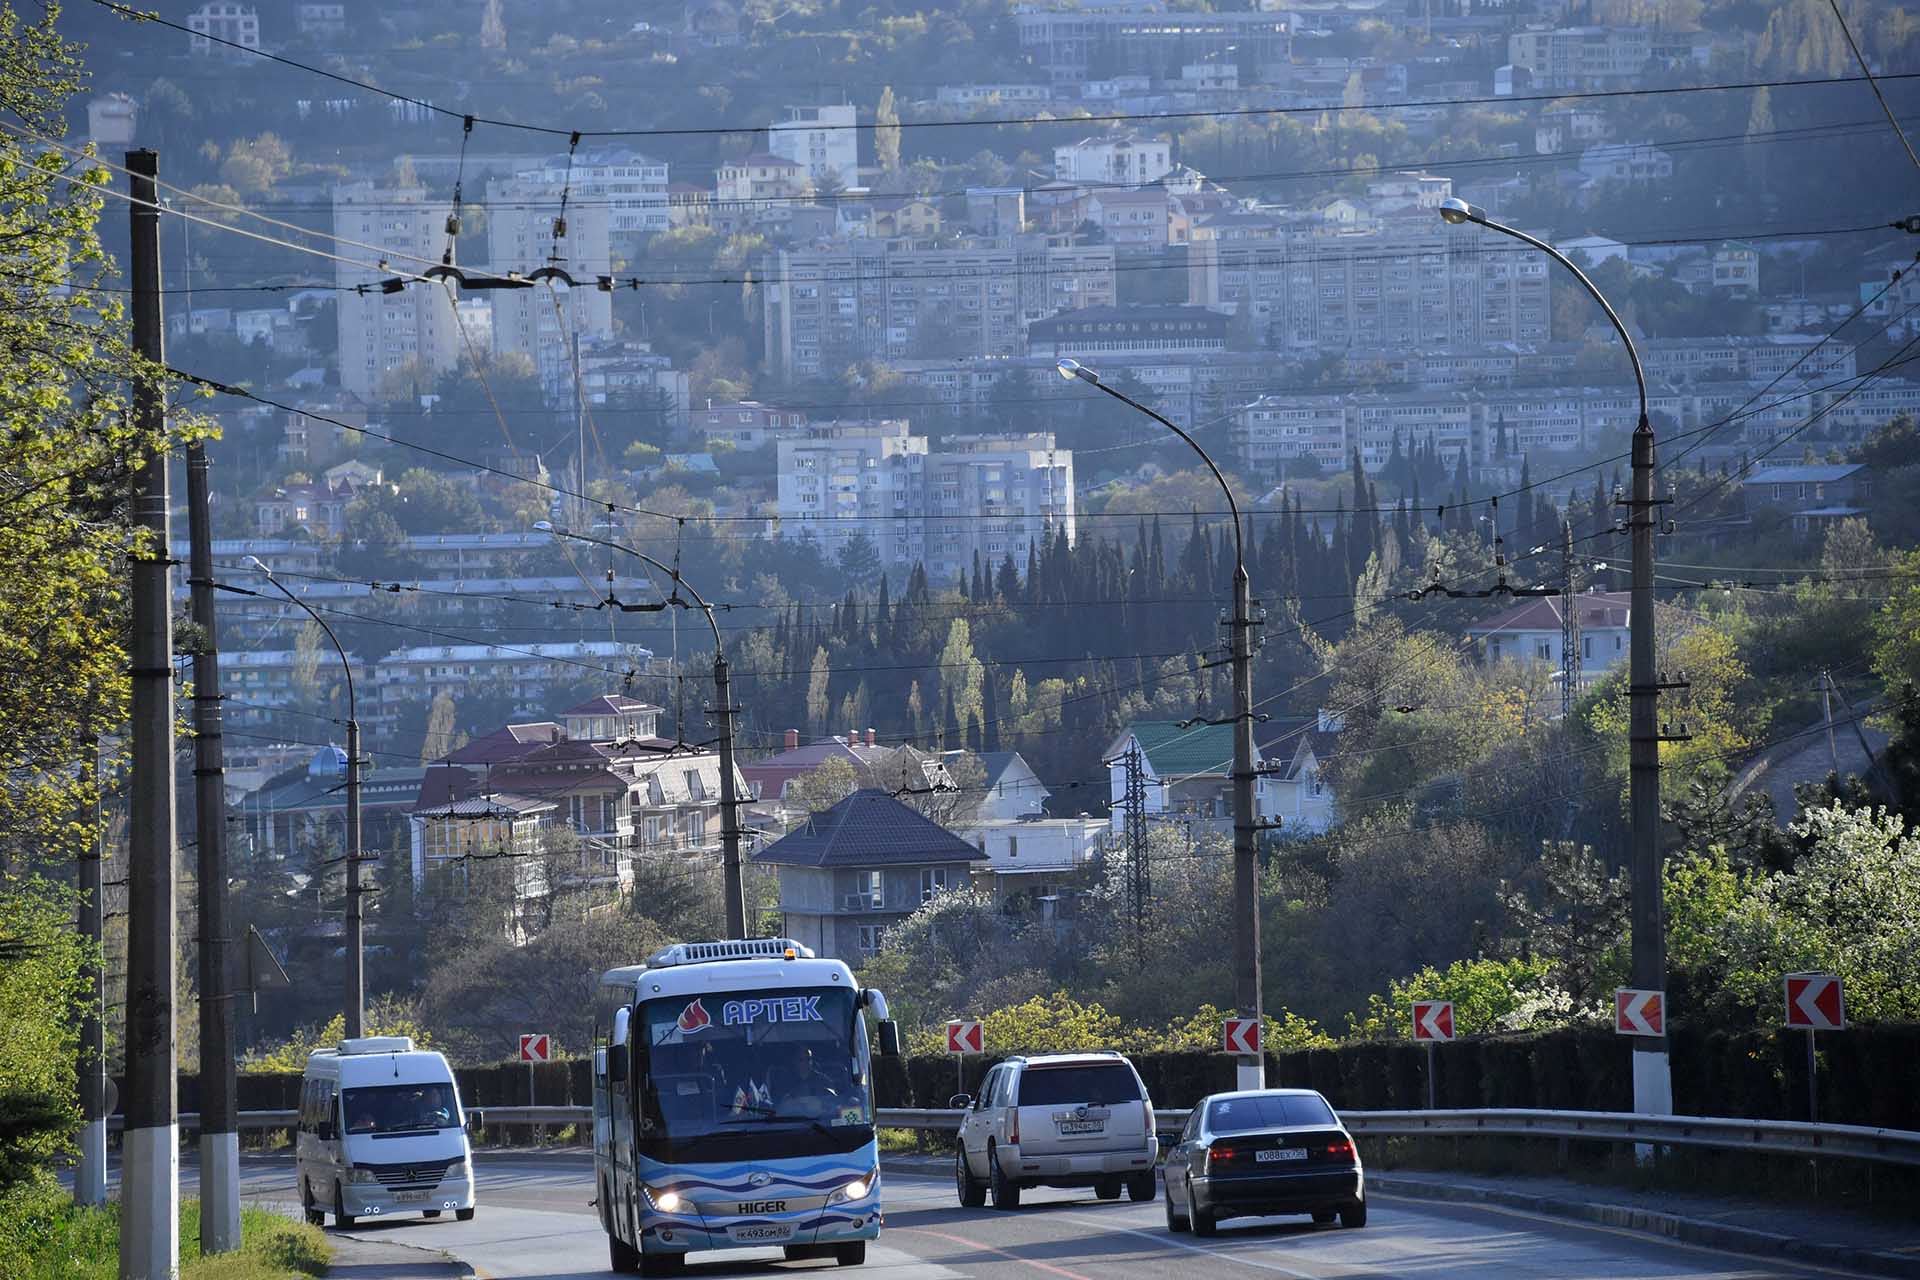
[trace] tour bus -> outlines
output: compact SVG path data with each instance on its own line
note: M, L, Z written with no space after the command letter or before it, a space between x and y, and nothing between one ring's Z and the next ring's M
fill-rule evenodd
M354 1226L357 1220L414 1211L433 1219L450 1210L462 1222L475 1217L475 1202L470 1150L456 1082L442 1054L416 1049L408 1036L378 1036L343 1040L337 1047L313 1051L304 1072L295 1146L296 1173L301 1204L307 1221L319 1225L330 1211L341 1229Z
M898 1034L879 990L859 988L850 969L786 938L680 943L659 951L644 964L612 969L602 976L594 1030L593 1093L597 1203L614 1271L671 1274L695 1251L780 1247L788 1258L832 1258L842 1265L859 1265L882 1223L866 1011L876 1017L882 1054L898 1053Z

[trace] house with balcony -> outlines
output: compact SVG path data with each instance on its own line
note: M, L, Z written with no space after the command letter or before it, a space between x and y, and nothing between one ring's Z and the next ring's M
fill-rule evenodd
M1107 820L1095 817L1051 818L1032 815L1021 818L975 818L962 832L988 859L973 869L973 884L991 891L997 904L1020 907L1046 921L1063 923L1075 916L1077 900L1097 882L1103 853L1112 835Z
M915 811L883 790L863 788L751 855L755 863L776 868L780 890L781 934L813 947L818 955L858 964L878 953L885 933L941 893L968 886L974 869L990 860L980 848Z
M1562 602L1559 595L1526 600L1482 622L1466 627L1467 634L1479 641L1485 661L1526 661L1560 665L1563 651ZM1594 591L1578 594L1581 681L1584 686L1627 659L1631 593Z
M1231 837L1233 826L1232 773L1233 747L1231 725L1135 720L1103 754L1110 776L1110 827L1115 837L1126 834L1128 771L1137 762L1143 791L1142 812L1148 821L1179 821ZM1332 793L1321 778L1321 762L1331 755L1342 727L1339 716L1323 710L1312 717L1273 719L1258 725L1255 737L1254 821L1275 824L1287 836L1320 833L1330 828L1336 820Z

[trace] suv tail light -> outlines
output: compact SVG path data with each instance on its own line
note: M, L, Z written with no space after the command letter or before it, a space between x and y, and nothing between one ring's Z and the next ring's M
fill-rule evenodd
M1020 1141L1019 1109L1015 1107L1010 1110L1007 1140L1010 1144L1017 1146Z

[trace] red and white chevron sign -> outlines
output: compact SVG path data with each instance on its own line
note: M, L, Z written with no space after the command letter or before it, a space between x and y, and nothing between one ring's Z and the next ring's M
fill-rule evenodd
M1836 975L1821 973L1788 974L1785 979L1786 1005L1786 1025L1791 1028L1814 1030L1841 1030L1845 1025L1843 990L1840 978Z
M1233 1054L1258 1055L1262 1050L1260 1021L1250 1018L1225 1018L1223 1022L1223 1042L1225 1051Z
M550 1036L546 1034L521 1034L519 1038L519 1059L525 1062L548 1062L551 1056L551 1045Z
M951 1021L946 1024L948 1053L984 1053L984 1034L982 1024L978 1021Z
M1414 1001L1413 1006L1413 1037L1416 1042L1447 1042L1454 1039L1453 1007L1452 1001Z
M1618 1034L1654 1037L1664 1036L1664 995L1662 991L1621 988L1616 990L1615 1005L1615 1029Z

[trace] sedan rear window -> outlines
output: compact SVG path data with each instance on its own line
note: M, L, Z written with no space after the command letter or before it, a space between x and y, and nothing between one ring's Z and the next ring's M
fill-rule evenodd
M1208 1126L1216 1135L1276 1128L1314 1126L1332 1126L1338 1123L1328 1105L1318 1095L1265 1095L1221 1100L1209 1105Z
M1018 1106L1040 1106L1066 1104L1110 1105L1143 1100L1141 1088L1132 1071L1122 1063L1111 1063L1029 1069L1020 1076Z

